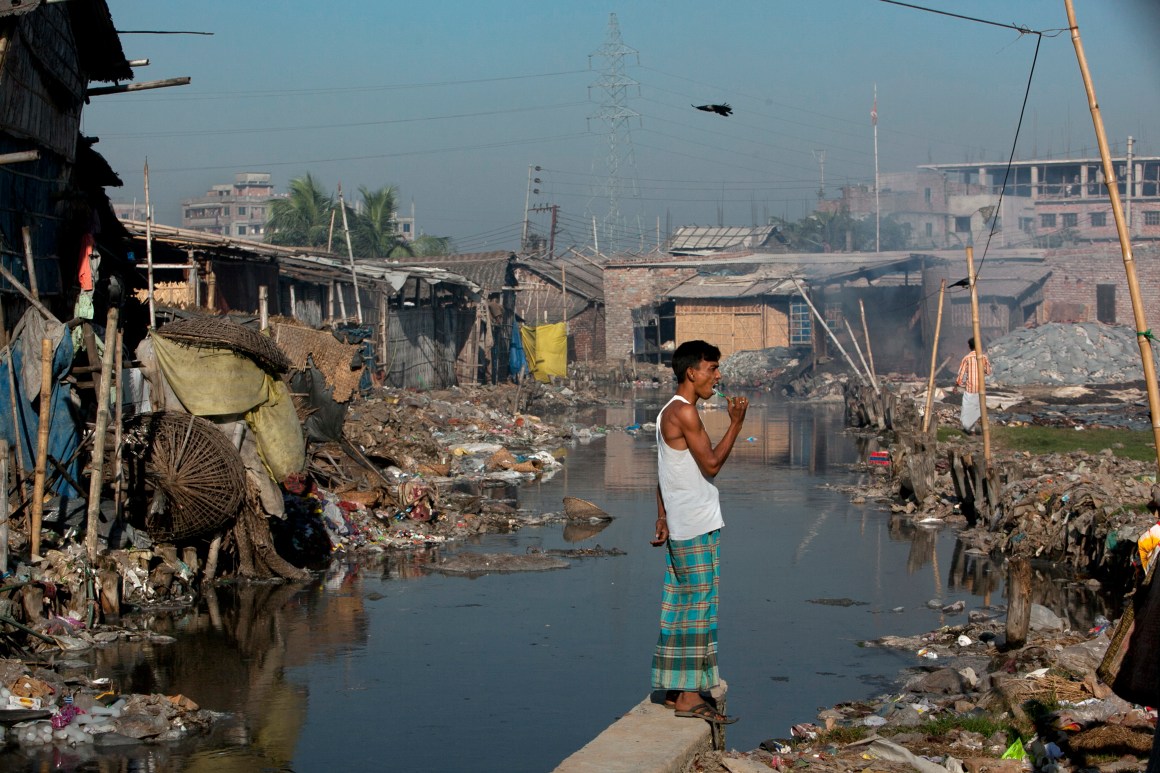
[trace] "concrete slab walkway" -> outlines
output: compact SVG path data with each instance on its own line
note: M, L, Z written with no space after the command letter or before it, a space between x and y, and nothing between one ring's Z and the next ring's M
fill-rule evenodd
M650 696L633 708L586 745L565 760L555 769L555 773L683 773L697 752L711 748L710 724L702 720L675 717L672 710L653 702Z

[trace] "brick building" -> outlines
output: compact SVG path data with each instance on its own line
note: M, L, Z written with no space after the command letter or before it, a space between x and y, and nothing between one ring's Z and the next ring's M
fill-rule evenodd
M264 173L237 173L232 184L215 185L203 196L182 200L182 228L229 237L236 236L252 241L264 241L270 200L285 196L275 193L270 174Z

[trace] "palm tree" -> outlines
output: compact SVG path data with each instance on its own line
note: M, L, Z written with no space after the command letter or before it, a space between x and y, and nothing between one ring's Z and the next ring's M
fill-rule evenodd
M386 258L404 243L396 231L396 189L391 185L373 191L361 185L359 190L362 200L362 209L351 217L351 238L353 250L356 256L366 258Z
M406 256L419 257L431 257L452 254L454 246L450 237L441 237L423 234L409 243L405 243L393 253L391 257L400 257L394 253L401 253L404 247Z
M294 178L289 185L289 197L272 200L270 207L270 215L267 223L268 243L288 246L326 247L332 214L335 210L335 201L332 195L325 192L311 174L307 173L304 177Z

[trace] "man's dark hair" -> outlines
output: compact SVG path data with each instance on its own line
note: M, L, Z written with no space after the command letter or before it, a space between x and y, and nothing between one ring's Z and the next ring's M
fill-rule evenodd
M968 347L970 351L975 351L975 339L972 337L968 339Z
M702 340L695 340L682 343L675 351L672 360L672 366L676 376L678 384L685 381L687 370L698 366L702 361L719 362L721 355L719 348Z

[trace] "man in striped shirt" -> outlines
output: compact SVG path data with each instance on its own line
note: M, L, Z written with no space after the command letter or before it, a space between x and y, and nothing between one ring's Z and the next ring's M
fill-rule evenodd
M979 370L974 337L968 340L969 353L962 358L957 375L956 385L963 388L963 395L961 411L961 424L964 432L975 434L980 430L974 428L981 415ZM982 355L982 364L985 375L991 375L992 371L987 355Z

